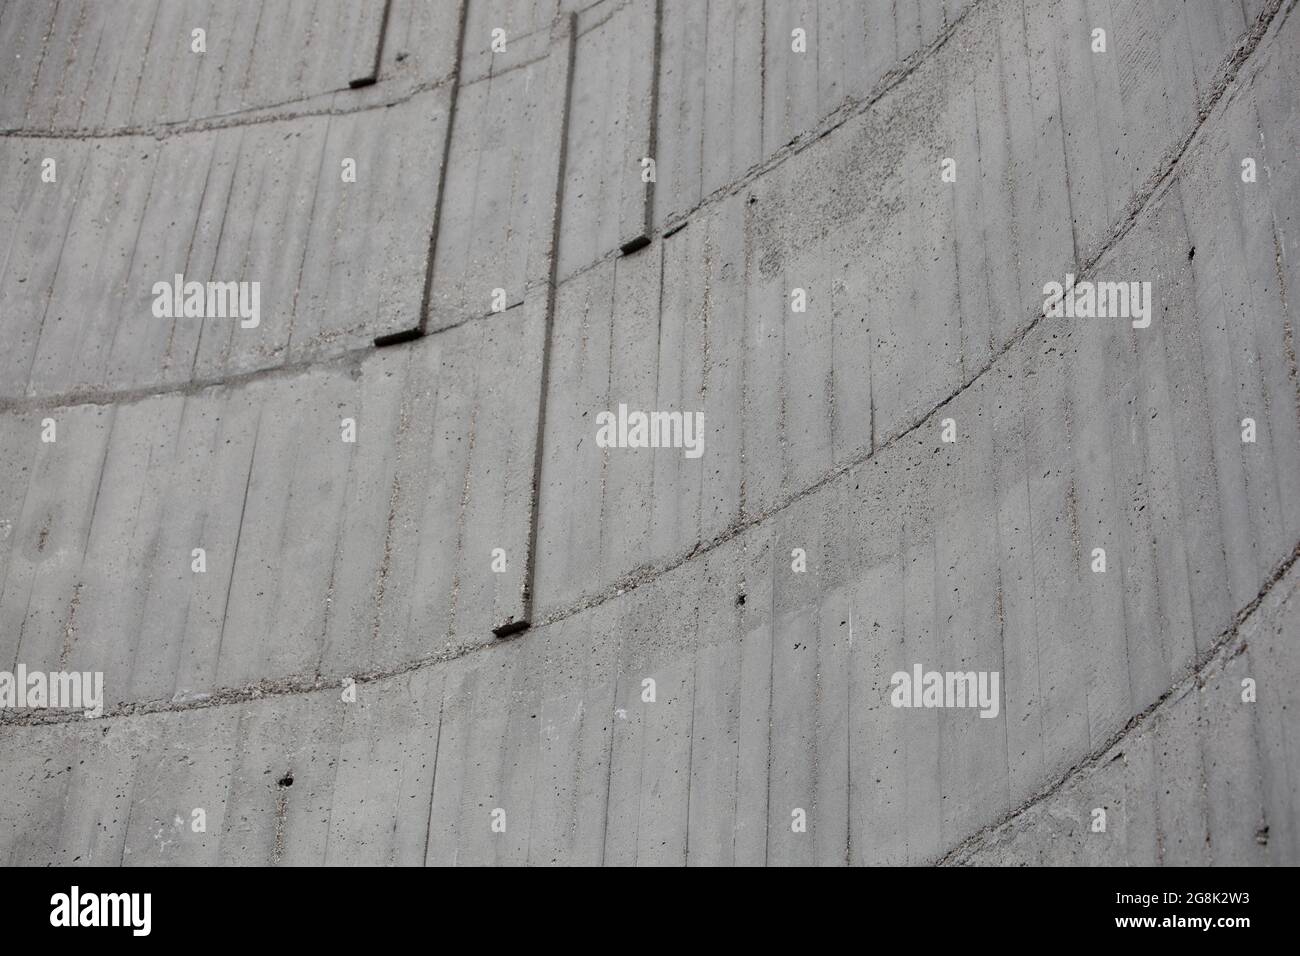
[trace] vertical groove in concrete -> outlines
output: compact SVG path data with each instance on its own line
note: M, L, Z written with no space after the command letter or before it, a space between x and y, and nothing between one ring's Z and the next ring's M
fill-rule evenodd
M442 146L437 193L434 204L434 216L430 228L419 316L415 328L415 335L424 335L428 327L429 302L434 278L434 269L451 147L451 142L455 126L457 105L459 100L461 74L468 4L471 0L459 0L457 10L455 55L445 135ZM376 339L375 345L393 344L407 340L411 335L399 333L397 338Z
M623 158L630 166L621 194L620 213L619 248L626 255L650 243L655 181L643 182L640 165L642 159L655 157L660 68L661 26L663 0L633 0L633 20L628 33L628 42L633 44L651 37L647 55L648 67L643 78L644 87L639 89L635 76L629 83L627 103L624 107L628 126L626 143L628 148Z
M348 81L349 87L354 88L370 85L378 81L386 31L392 0L366 0L361 7L362 22L357 26L353 44L350 74ZM373 42L368 41L367 37L373 37Z
M555 138L543 141L539 159L533 171L543 199L528 261L536 271L528 277L524 307L526 317L540 322L541 356L527 536L525 545L523 575L517 603L511 599L498 606L492 631L502 637L528 627L532 621L537 559L537 527L542 490L541 478L554 321L556 262L563 207L565 166L577 17L571 13L560 18L552 29L550 51L546 68L544 108L554 119Z

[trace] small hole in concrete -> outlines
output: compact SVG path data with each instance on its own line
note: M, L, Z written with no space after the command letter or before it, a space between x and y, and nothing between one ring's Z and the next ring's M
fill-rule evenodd
M1188 257L1189 261L1194 259L1195 254L1196 250L1194 246L1189 249Z
M743 592L737 595L736 601L736 605L740 606L744 605L746 600L746 596Z
M294 779L291 772L277 781L277 786L281 788L287 788L292 786L294 782Z

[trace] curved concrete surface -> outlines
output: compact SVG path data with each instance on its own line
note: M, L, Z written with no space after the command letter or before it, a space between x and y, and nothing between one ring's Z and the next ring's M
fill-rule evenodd
M0 861L12 864L1294 864L1300 861L1300 613L1300 403L1291 312L1300 279L1300 23L1295 0L781 0L423 0L62 3L12 0L0 16L0 565ZM93 719L51 689L72 672L103 683ZM1072 287L1068 308L1053 309L1049 284ZM638 414L660 445L635 448Z

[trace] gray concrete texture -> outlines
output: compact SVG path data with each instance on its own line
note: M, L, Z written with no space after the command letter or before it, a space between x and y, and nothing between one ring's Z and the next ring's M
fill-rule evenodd
M7 2L0 24L0 669L103 671L106 714L0 709L0 860L15 864L1300 864L1300 399L1290 310L1300 283L1300 23L1295 0L707 0L429 0ZM704 412L705 454L598 446L595 415L618 407ZM1001 674L1000 712L891 707L890 675L914 666ZM1152 322L1044 317L1043 283L1079 278L1152 282ZM261 320L154 317L151 287L180 273L188 279L261 282Z

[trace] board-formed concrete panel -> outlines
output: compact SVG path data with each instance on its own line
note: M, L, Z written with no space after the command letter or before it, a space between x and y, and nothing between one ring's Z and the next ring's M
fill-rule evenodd
M265 4L10 2L0 18L0 646L0 864L429 865L1297 864L1294 675L1300 515L1300 403L1292 328L1299 205L1296 0L1089 3L1085 0L433 0ZM259 284L257 317L212 313L205 285L190 314L154 289L176 280ZM8 702L9 674L102 676L100 700ZM1133 307L1095 318L1054 307L1052 282ZM923 696L925 671L972 681L954 700ZM637 447L628 414L663 424L664 447Z
M159 140L146 136L113 137L97 141L20 139L5 141L13 162L36 177L46 156L54 160L57 179L47 190L29 190L10 224L3 302L11 343L3 364L3 398L144 389L218 380L226 376L353 349L419 322L450 95L440 87L387 108L180 133ZM257 282L257 305L236 313L235 301L208 314L206 285ZM200 283L203 308L191 311L181 298L193 283Z
M151 127L195 121L303 101L377 81L387 15L401 17L402 43L408 43L415 9L410 0L291 0L271 6L252 0L211 3L206 0L123 0L117 3L61 3L34 0L7 6L0 14L0 35L14 55L6 58L0 89L0 127L33 131L66 132ZM415 26L441 55L441 62L430 61L428 79L443 77L453 70L454 49L437 43L435 33L422 17ZM452 0L438 0L444 9Z
M41 442L41 418L25 413L2 416L14 475L6 505L5 587L0 597L4 668L56 669L74 659L104 674L106 702L189 699L231 687L286 680L301 684L409 664L489 639L499 619L519 617L527 567L542 328L539 316L518 311L401 349L227 386L102 405L79 405L47 411L57 428L55 443ZM503 551L503 571L493 571L493 551Z

